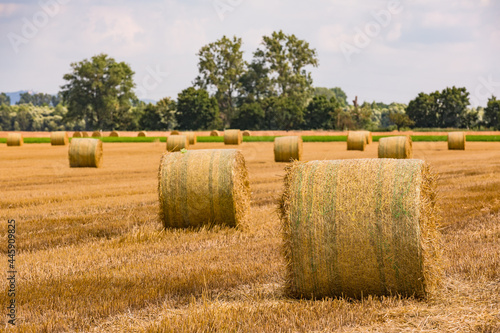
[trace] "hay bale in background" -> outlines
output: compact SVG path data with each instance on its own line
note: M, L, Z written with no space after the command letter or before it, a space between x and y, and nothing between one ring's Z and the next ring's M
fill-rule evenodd
M411 159L413 156L412 141L410 136L394 136L392 137L381 138L379 141L378 154L378 158L386 158L407 159Z
M372 142L372 133L369 131L360 131L365 134L366 138L366 142L367 144L371 144Z
M119 132L115 131L112 131L109 136L112 137L120 137L120 136Z
M76 131L74 132L72 137L77 138L82 137L82 133L78 131Z
M229 129L224 131L224 144L227 145L240 145L242 142L242 134L240 130L238 129Z
M51 132L51 145L67 145L69 141L68 135L66 131L57 131L55 132Z
M184 135L186 135L188 138L190 146L191 145L193 145L197 143L197 137L195 132L185 132Z
M167 138L167 151L172 152L174 152L179 151L184 148L189 148L189 140L187 136L183 135L172 135Z
M7 142L7 146L22 146L24 143L23 137L21 133L8 133L7 139L6 144Z
M242 132L242 136L251 136L251 132L248 130L246 130Z
M70 167L94 167L98 168L101 166L103 158L103 152L102 141L98 139L84 138L75 138L71 140L69 148L69 157Z
M465 132L452 132L448 134L448 149L451 150L465 150L466 136Z
M82 132L82 137L84 138L88 138L89 136L88 132Z
M357 150L364 151L366 144L367 144L366 133L359 131L350 131L348 132L347 141L347 150Z
M172 130L170 133L170 135L180 135L180 132L176 130Z
M431 173L427 164L421 160L361 159L357 160L342 160L297 162L287 167L284 192L280 202L286 269L286 290L291 297L347 297L358 298L369 295L395 295L425 297L438 286L440 267L439 261L440 255L439 236L436 219L435 199L436 177Z
M210 134L210 136L220 136L220 132L216 130L212 130Z
M95 131L92 133L92 137L102 137L102 132L100 131Z
M250 205L250 193L248 177L244 157L239 151L232 149L223 149L219 150L199 150L171 153L165 153L161 159L158 177L158 185L160 208L160 216L164 226L180 228L210 225L244 226L247 222Z
M299 136L285 136L283 137L276 137L274 141L274 152L275 162L289 162L292 160L296 160L300 161L302 159L303 145L302 138Z
M140 137L147 137L147 132L145 131L140 131L137 136Z

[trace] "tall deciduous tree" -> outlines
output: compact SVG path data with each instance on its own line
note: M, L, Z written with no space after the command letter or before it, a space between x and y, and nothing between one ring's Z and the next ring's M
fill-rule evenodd
M9 97L6 93L2 92L1 94L0 92L0 105L5 105L9 106L11 102L10 99L10 95Z
M486 126L494 128L500 130L500 100L499 100L494 96L492 96L488 101L487 106L484 110L484 121Z
M202 130L220 128L221 124L217 100L213 97L210 97L207 91L203 89L196 89L193 87L189 87L178 94L177 105L177 112L176 116L179 130Z
M105 54L101 54L93 57L89 60L86 59L80 62L71 64L73 71L67 74L63 77L67 82L62 88L62 95L68 107L67 119L72 120L85 120L87 130L94 129L114 129L119 123L119 117L127 112L131 105L131 101L137 98L132 90L135 85L133 81L133 77L134 73L126 63L122 62L117 63L114 59L109 57Z
M340 112L340 105L333 94L329 99L324 95L320 95L313 97L312 101L307 106L304 119L305 119L304 129L334 129L336 125L337 117L338 112Z
M325 96L327 100L329 100L333 97L335 97L338 103L343 107L348 105L347 100L347 96L345 92L339 87L331 88L319 87L315 87L313 93L314 96L321 96L321 95Z

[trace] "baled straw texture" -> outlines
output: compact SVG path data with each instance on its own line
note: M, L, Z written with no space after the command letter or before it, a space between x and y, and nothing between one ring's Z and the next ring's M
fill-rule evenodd
M147 137L147 132L145 131L141 131L138 133L138 137Z
M465 132L452 132L448 134L448 149L451 150L465 150L466 136Z
M364 151L366 144L367 144L366 133L359 131L349 131L347 139L347 150L357 150Z
M88 138L89 136L88 132L84 132L86 131L82 132L82 137L84 138Z
M195 132L185 132L184 135L186 135L188 138L190 146L191 145L193 145L197 143L197 137Z
M172 130L170 134L171 135L180 135L180 132L176 130Z
M70 167L94 167L98 168L101 166L103 158L103 150L102 141L98 139L84 138L74 138L71 142L69 148L69 155Z
M410 136L394 136L392 137L381 138L379 141L378 152L378 158L386 158L407 159L411 159L413 156L412 141Z
M102 132L100 131L95 131L92 133L92 137L102 137Z
M24 144L23 137L21 133L8 133L7 140L7 146L21 146Z
M239 151L232 149L223 149L219 150L199 150L171 153L165 153L161 159L158 177L158 185L160 208L160 217L165 227L181 228L220 225L245 227L247 222L250 205L250 191L248 177L244 157Z
M251 132L248 130L246 130L242 132L242 136L251 136Z
M51 132L51 145L66 145L70 142L69 141L68 135L66 131L60 131L56 132Z
M227 145L240 145L242 142L242 134L240 130L238 129L230 129L224 131L224 144Z
M437 289L440 277L440 241L436 219L435 196L436 178L423 160L362 159L358 160L344 160L297 162L288 166L285 178L285 189L280 204L280 211L284 241L283 249L286 261L286 291L289 296L309 298L338 297L361 298L368 295L400 295L424 298Z
M180 150L185 148L185 149L189 148L189 140L187 136L183 135L172 135L167 138L167 151L171 152L180 151Z
M283 137L276 137L274 141L274 152L275 162L291 162L291 160L296 160L300 161L302 158L303 146L303 142L301 136L285 136Z
M216 130L212 130L210 134L210 136L220 136L220 132Z
M366 138L366 142L367 144L371 144L372 142L372 133L369 131L362 131L360 132L365 133Z
M80 131L76 131L74 132L72 137L77 138L78 138L82 137L82 133Z
M112 137L120 137L120 136L119 132L115 131L112 131L109 136Z

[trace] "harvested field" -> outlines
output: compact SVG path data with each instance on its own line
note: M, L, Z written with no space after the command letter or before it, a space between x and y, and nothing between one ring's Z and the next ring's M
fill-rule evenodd
M443 287L427 301L395 297L371 297L355 301L339 299L309 300L293 300L284 296L285 263L281 251L282 238L276 204L282 192L285 164L274 162L273 142L242 143L239 147L246 160L252 196L249 226L244 230L219 226L197 230L172 229L162 230L158 208L158 167L166 143L103 143L107 161L99 168L69 168L67 146L51 146L47 143L24 145L21 150L0 145L0 214L3 221L16 219L17 331L154 332L191 332L195 331L288 332L302 331L377 332L421 331L432 332L498 332L500 328L500 143L467 142L467 151L448 150L447 142L413 142L413 158L426 160L439 176L437 188L443 246ZM364 151L346 151L346 142L311 143L305 142L302 160L377 158L378 143L367 145ZM0 304L7 304L7 225L0 225L2 261ZM222 143L197 143L192 149L231 149ZM8 317L1 315L0 326L5 329Z

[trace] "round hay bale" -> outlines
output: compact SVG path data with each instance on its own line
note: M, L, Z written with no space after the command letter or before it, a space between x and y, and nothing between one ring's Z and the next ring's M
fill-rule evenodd
M91 136L94 137L101 137L103 136L101 131L94 131Z
M251 136L251 132L248 130L246 130L242 132L242 136Z
M339 297L359 298L369 295L400 295L424 298L438 287L440 272L440 241L437 224L437 212L435 207L436 177L423 160L368 159L353 160L329 160L294 163L286 167L285 186L280 203L280 214L282 225L286 266L286 290L289 296L306 298Z
M89 136L88 132L82 132L82 137L84 138L88 138Z
M247 171L243 155L239 151L232 149L196 150L184 152L165 153L161 159L158 177L159 182L158 186L160 207L160 216L164 226L180 228L218 225L235 226L246 226L250 205L250 191Z
M23 137L21 133L8 133L7 140L7 146L22 146L24 143Z
M394 136L392 137L381 138L379 141L378 152L378 158L386 158L407 159L411 159L413 156L412 141L410 136Z
M66 145L70 142L69 141L68 135L66 131L58 131L54 132L51 132L51 145Z
M197 137L195 132L185 132L184 135L186 135L188 138L190 146L191 145L193 145L197 143Z
M185 148L185 149L189 148L189 140L187 136L183 135L172 135L167 138L167 151L172 152L180 151L180 150Z
M224 144L227 145L240 145L242 142L242 134L240 130L238 129L229 129L224 131Z
M372 133L369 131L360 131L365 134L366 138L366 142L367 144L371 144L372 142Z
M119 132L115 131L113 131L108 135L111 137L120 137L120 136Z
M80 131L76 131L74 132L72 137L77 138L82 137L82 133Z
M176 130L172 130L174 131L171 131L170 135L180 135L180 132Z
M212 130L210 133L210 136L220 136L220 132L216 130Z
M147 132L145 131L141 131L138 133L138 137L147 137Z
M359 131L350 131L348 132L347 143L347 150L357 150L364 151L365 148L367 143L366 134L366 133Z
M466 136L465 132L452 132L448 134L448 149L451 150L465 150Z
M101 166L103 158L103 152L102 141L98 139L84 138L75 138L71 140L69 148L69 155L70 167L94 167L98 168Z
M302 158L303 146L303 142L301 136L285 136L283 137L276 137L274 141L274 152L275 162L291 162L292 160L296 160L300 161Z

